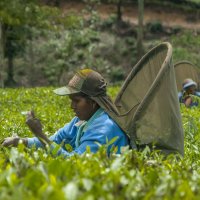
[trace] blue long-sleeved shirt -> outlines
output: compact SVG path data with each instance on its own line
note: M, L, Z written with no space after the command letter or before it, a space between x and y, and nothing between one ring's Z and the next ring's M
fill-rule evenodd
M118 148L117 153L120 153L120 149L121 147L129 145L128 138L125 134L113 120L109 116L109 115L100 108L100 111L98 115L92 118L87 126L83 128L82 134L79 141L78 146L77 145L77 134L80 127L81 122L79 118L75 117L67 124L62 128L58 130L55 134L50 137L50 140L58 144L64 144L59 150L57 154L59 155L61 154L66 157L75 154L73 153L81 154L85 152L88 145L90 147L90 151L95 153L98 150L99 146L98 144L104 145L113 138L117 137L114 143L109 146L108 153L112 145ZM38 138L34 137L35 138L28 138L28 147L36 146L36 148L43 147L42 143L40 142ZM69 144L73 148L73 152L68 152L65 147L65 144ZM53 149L56 147L52 143L51 148Z

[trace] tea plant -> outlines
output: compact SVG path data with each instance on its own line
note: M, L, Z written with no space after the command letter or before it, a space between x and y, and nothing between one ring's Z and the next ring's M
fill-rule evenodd
M93 154L88 151L84 154L80 156L75 155L65 159L53 156L44 150L27 149L21 144L16 148L0 148L0 199L6 200L15 199L28 199L32 200L39 199L46 199L50 200L59 199L86 199L90 200L101 199L166 199L198 199L200 196L200 158L199 154L200 146L199 137L200 123L199 125L200 113L199 108L189 109L181 107L182 118L185 135L185 156L173 155L166 157L157 151L151 152L147 147L143 152L127 149L123 149L123 154L107 156L105 146L101 147L97 154ZM0 101L1 111L0 130L1 134L0 139L16 134L22 137L33 137L25 123L25 117L22 112L33 109L44 125L44 132L49 135L53 134L57 130L70 120L75 115L70 108L70 103L67 96L62 97L54 95L51 88L41 88L25 89L0 89L1 94ZM114 98L119 88L113 87L109 89L109 94Z

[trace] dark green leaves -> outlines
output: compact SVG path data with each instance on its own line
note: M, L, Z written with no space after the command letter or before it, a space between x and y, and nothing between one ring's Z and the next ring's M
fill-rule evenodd
M200 142L199 137L200 128L199 121L200 115L199 108L191 109L181 107L182 116L185 133L185 158L175 155L171 155L166 158L158 152L151 152L148 147L142 152L138 152L124 147L122 155L111 154L108 158L106 148L113 143L115 139L108 141L107 146L101 146L97 154L92 154L88 148L86 153L80 156L76 155L67 158L57 157L41 149L27 149L21 144L16 148L0 148L0 199L68 199L155 199L197 199L200 194L199 190L200 178ZM0 131L1 133L0 140L15 133L23 137L32 135L25 124L25 116L20 112L33 109L37 117L41 119L46 134L51 135L71 119L74 115L71 110L68 97L62 97L54 95L51 88L35 88L31 89L1 89L0 104L1 112ZM109 88L109 92L113 97L117 92L118 88ZM71 147L67 144L66 148L71 152Z

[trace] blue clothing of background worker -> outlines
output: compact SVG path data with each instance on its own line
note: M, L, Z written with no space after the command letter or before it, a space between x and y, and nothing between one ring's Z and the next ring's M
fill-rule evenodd
M191 102L189 107L198 106L199 104L199 100L194 97L191 95L188 96L192 97L193 97L193 98L192 102ZM179 102L185 104L186 100L187 99L183 97L184 92L183 94L183 92L179 92L178 94ZM199 97L200 97L200 92L195 91L194 95L193 93L194 96Z
M49 146L51 151L58 150L57 154L65 157L75 154L73 153L81 154L85 152L87 147L89 147L91 151L95 153L98 149L100 145L104 145L111 140L114 139L116 140L107 148L108 155L112 146L118 148L117 153L120 153L121 147L129 145L129 140L127 136L113 120L109 116L106 112L106 109L110 111L115 109L111 100L106 93L106 87L107 85L103 77L98 72L88 69L78 71L69 82L67 86L53 90L58 95L68 95L71 101L71 108L73 109L76 116L71 122L62 128L50 138L45 135L42 130L42 125L39 119L36 118L33 111L28 112L26 122L30 129L36 137L32 138L25 138L13 137L5 138L2 144L4 146L17 146L20 139L28 147L36 146L37 147L45 147ZM69 144L73 148L73 152L68 152L64 145Z

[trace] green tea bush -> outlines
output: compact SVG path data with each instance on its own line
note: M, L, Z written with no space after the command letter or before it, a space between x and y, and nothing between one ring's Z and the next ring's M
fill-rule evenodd
M200 39L200 35L197 33L193 31L184 31L183 33L175 36L172 36L170 40L171 43L174 48L173 49L173 57L175 62L178 62L182 60L187 60L191 62L197 66L199 66L200 60L198 53L199 51Z
M152 152L147 148L140 152L134 150L124 149L122 155L117 155L113 154L109 157L107 157L105 145L101 147L97 154L93 154L88 151L84 154L80 156L75 155L65 159L53 156L44 150L27 149L21 144L16 148L0 148L0 199L6 200L15 199L27 199L34 200L42 199L46 200L63 199L84 199L91 200L100 199L104 200L129 199L196 199L200 198L200 153L200 125L199 121L200 117L200 112L199 108L189 109L181 107L182 118L185 135L185 156L183 158L178 155L172 155L165 157L157 151ZM0 139L16 134L22 137L33 137L25 124L25 116L21 113L31 109L35 110L36 116L40 118L44 127L44 132L49 135L52 134L70 120L74 115L70 107L70 103L68 97L55 96L52 92L53 88L14 89L0 89L1 94L0 101L1 111L0 130L1 134ZM120 87L113 87L109 89L109 93L113 98L117 93Z

